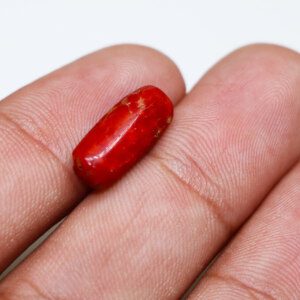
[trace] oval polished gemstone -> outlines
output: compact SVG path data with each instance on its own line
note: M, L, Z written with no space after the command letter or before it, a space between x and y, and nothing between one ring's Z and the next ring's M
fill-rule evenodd
M153 86L145 86L135 91L124 98L114 106L100 120L87 134L73 151L74 170L79 177L88 185L94 188L98 188L107 187L117 180L125 173L140 159L149 151L166 128L171 121L173 116L173 105L167 95L158 88Z

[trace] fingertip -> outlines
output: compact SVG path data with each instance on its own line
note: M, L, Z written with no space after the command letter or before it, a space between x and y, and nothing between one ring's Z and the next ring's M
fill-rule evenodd
M86 68L93 68L102 66L104 56L109 62L112 70L118 73L119 81L120 85L124 84L129 85L128 78L130 72L139 77L132 76L131 83L133 91L141 86L135 83L140 80L145 82L146 77L148 81L144 84L157 86L165 92L172 100L174 104L184 97L186 90L185 82L180 70L174 61L165 54L158 50L144 45L136 44L117 44L97 51L80 59L84 61ZM110 58L113 57L113 62ZM100 57L100 61L97 59Z

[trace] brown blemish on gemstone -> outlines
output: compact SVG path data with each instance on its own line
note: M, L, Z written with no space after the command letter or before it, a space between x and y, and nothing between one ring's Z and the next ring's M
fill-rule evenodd
M129 106L128 98L126 96L121 102L122 106L123 105Z
M78 170L82 171L82 164L80 159L78 158L76 158L75 161L76 167L77 165Z
M137 105L140 110L144 110L145 108L146 107L144 98L140 97L138 100Z
M154 136L157 138L159 137L162 130L159 128L155 134Z
M121 102L121 104L127 106L130 114L133 114L133 112L130 108L130 104L128 99L126 96Z

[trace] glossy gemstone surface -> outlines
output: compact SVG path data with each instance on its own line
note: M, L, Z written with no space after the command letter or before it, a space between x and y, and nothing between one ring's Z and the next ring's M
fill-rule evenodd
M173 105L167 95L158 88L153 86L144 86L124 98L114 106L100 120L87 134L73 151L74 170L79 177L89 186L95 188L101 188L109 186L121 177L125 173L140 159L149 151L166 128L171 121L173 116Z

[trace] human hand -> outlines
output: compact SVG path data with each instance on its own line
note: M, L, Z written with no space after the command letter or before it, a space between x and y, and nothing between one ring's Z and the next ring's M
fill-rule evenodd
M107 48L77 61L25 87L0 102L0 271L4 270L29 244L74 208L58 229L32 254L0 284L0 299L178 299L221 249L224 249L191 294L189 299L300 299L300 201L300 166L298 162L300 153L300 61L299 54L277 46L263 45L248 46L229 55L210 70L186 96L182 76L173 63L161 54L145 47L127 45ZM118 182L107 190L89 192L72 171L72 150L84 135L115 102L138 87L149 84L160 87L176 104L173 121L159 142L147 156Z

